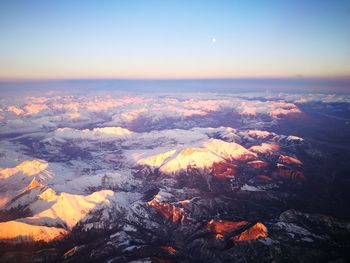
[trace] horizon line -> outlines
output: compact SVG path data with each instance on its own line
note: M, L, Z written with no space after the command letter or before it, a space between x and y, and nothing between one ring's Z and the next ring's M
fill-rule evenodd
M167 78L129 77L90 77L58 78L6 78L0 79L0 83L30 82L44 82L77 81L182 81L221 80L243 81L264 80L294 80L301 81L305 80L334 81L350 81L350 75L344 75L342 76L281 76L283 77L275 76L269 76L239 77L171 77Z

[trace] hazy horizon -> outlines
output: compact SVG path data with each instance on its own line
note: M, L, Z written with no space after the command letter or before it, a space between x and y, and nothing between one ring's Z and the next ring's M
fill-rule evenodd
M70 92L74 91L79 92L83 90L90 91L114 91L156 93L199 92L223 93L258 92L269 92L274 93L278 92L285 93L350 93L350 78L219 78L213 79L207 78L205 79L69 79L47 80L20 80L0 81L0 89L3 95L6 93L11 94L18 92L27 92L32 95L35 90L39 93L53 91L58 92L66 90Z

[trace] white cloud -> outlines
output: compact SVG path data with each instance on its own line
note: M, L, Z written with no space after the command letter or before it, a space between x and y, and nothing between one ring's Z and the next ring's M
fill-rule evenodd
M125 138L132 135L133 133L127 129L119 127L105 127L103 128L95 128L91 130L88 129L80 130L69 128L61 128L57 129L54 133L54 137L56 138L63 139L84 139L97 140L102 139L100 140L107 139L118 139Z

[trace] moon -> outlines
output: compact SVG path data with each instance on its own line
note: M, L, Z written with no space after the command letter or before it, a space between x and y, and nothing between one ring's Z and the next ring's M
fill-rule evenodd
M214 43L218 40L216 38L212 38L211 42L212 41Z

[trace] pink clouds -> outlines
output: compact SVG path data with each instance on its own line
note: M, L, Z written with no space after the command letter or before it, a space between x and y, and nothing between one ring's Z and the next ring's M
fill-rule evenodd
M189 120L193 117L205 117L207 121L213 118L211 113L222 114L229 112L235 113L231 118L237 118L237 114L243 118L248 115L250 121L256 121L262 124L268 120L260 118L266 116L272 119L279 119L288 116L295 116L301 113L300 109L293 102L273 99L269 100L265 100L250 98L245 99L242 94L226 96L218 94L196 94L164 95L124 96L112 95L111 94L91 96L84 95L80 96L24 97L21 102L17 101L9 101L3 100L1 106L4 110L2 116L2 123L8 123L8 131L14 128L27 127L31 127L35 130L35 124L39 130L42 127L63 127L65 122L67 125L88 120L92 122L98 122L107 126L120 126L129 127L135 123L138 119L142 119L150 124L159 122L167 119L181 119L181 121Z
M26 110L26 115L30 115L37 114L45 110L47 110L50 108L45 104L35 104L29 103L31 104L27 104L24 108L25 112Z
M255 116L256 114L256 109L254 107L244 106L242 110L241 109L240 114L245 115L251 115Z
M246 115L255 116L259 114L264 114L269 116L275 119L286 116L291 115L296 115L302 113L300 109L294 104L289 102L281 101L268 101L252 100L247 101L242 101L238 102L235 108L238 112L238 113L242 115Z
M130 110L132 111L122 112L121 115L121 119L128 121L126 122L131 122L135 120L143 113L148 112L148 109L144 108L140 108L142 109Z
M7 111L12 112L17 115L22 115L24 114L24 110L21 109L13 105L11 107L10 105L7 109Z
M18 116L23 115L32 115L37 114L45 110L47 110L49 109L47 105L45 104L36 104L30 103L21 108L13 105L8 107L7 110L8 112L12 112Z

